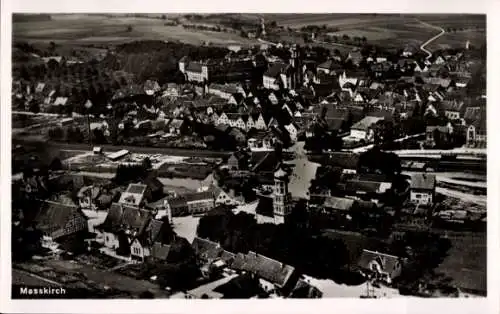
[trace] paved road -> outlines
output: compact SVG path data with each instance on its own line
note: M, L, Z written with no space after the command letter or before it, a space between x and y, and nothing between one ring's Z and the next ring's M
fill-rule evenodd
M428 50L425 47L446 33L446 31L441 27L429 24L429 23L421 21L417 19L417 21L424 25L429 27L440 31L440 33L432 37L420 46L420 49L426 53L428 54L427 59L431 58L432 57L432 53Z

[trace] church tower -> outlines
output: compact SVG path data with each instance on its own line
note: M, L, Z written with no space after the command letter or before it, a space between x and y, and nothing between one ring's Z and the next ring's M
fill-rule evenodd
M261 24L260 29L261 27L260 32L261 30L260 37L262 38L266 36L265 22L264 18L261 18L260 22Z
M301 59L299 55L299 52L300 48L296 45L295 44L290 47L290 55L289 64L292 70L292 80L291 89L295 89L301 85L302 83L302 72Z
M291 212L291 198L290 194L288 190L289 177L288 173L284 170L282 165L280 165L277 170L274 174L274 178L275 184L273 196L273 208L274 220L275 224L283 224L286 218Z

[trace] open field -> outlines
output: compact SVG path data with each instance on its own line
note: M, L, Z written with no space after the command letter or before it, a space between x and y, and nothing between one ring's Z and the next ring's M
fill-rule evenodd
M243 22L258 23L262 16L266 22L276 21L279 26L298 28L308 25L325 25L338 28L337 32L330 34L337 36L366 37L369 42L389 47L418 46L436 34L436 30L426 26L418 21L421 21L445 28L467 29L453 33L448 33L429 45L429 50L461 46L469 39L474 46L485 41L485 17L473 15L447 15L351 14L209 14L199 21L191 21L197 24L212 24L223 19L238 19ZM151 40L179 41L198 45L208 42L215 45L225 45L234 44L249 45L258 44L257 40L242 38L236 33L218 32L190 29L186 29L181 26L168 26L164 25L167 20L160 19L156 16L146 17L129 17L122 15L113 16L80 14L57 14L49 21L40 21L14 22L13 27L13 41L28 41L32 43L47 43L51 41L68 45L86 46L112 43L116 44L138 40ZM128 30L129 25L132 29Z
M384 25L392 23L403 24L410 23L418 19L433 24L438 24L442 27L478 27L485 26L486 22L485 15L449 14L420 14L416 15L410 14L351 14L347 13L303 14L287 14L239 14L248 18L258 18L262 17L268 21L276 21L278 25L289 27L300 27L308 25L325 25L337 27L356 27L365 26Z
M484 31L472 30L465 30L463 31L458 31L454 33L446 33L435 41L428 45L428 48L432 50L453 48L464 47L467 41L468 40L472 46L479 47L484 44L486 44L486 34Z
M418 21L426 22L444 28L467 29L454 33L448 33L429 45L430 50L460 47L464 45L466 41L470 40L472 45L480 46L485 40L485 17L478 15L388 15L360 14L356 15L348 14L307 14L301 15L283 14L262 15L267 19L276 21L281 26L299 28L308 25L325 25L338 28L338 31L330 34L340 37L344 35L351 37L366 37L369 42L389 47L399 47L406 45L417 47L430 38L438 33L435 29L429 27Z
M438 26L445 28L453 27L454 28L462 28L466 29L471 28L475 28L486 29L486 15L457 14L450 15L434 14L427 14L425 15L418 15L418 19L425 22Z
M466 291L471 291L482 292L486 291L486 262L487 258L486 241L486 233L462 232L447 232L447 237L452 241L452 247L442 264L438 267L437 271L451 277L458 287Z
M58 43L82 45L108 43L122 43L137 40L151 40L180 41L193 44L202 44L206 42L217 45L236 44L256 44L256 40L244 39L237 34L185 29L181 26L164 26L165 21L157 18L113 17L107 17L99 15L80 15L55 15L51 21L34 21L13 23L13 37L15 41L23 41L36 42L51 41ZM126 30L130 24L132 31Z
M389 21L399 21L407 19L406 17L398 15L351 14L341 13L343 14L265 14L259 15L268 20L272 20L276 21L278 25L289 27L300 27L308 25L325 25L337 27L360 25L361 24L365 25L369 24L386 23Z

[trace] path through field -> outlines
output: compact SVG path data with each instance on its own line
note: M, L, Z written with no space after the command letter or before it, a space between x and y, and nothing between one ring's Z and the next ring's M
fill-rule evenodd
M425 48L428 45L446 33L446 31L441 27L430 24L426 22L421 21L417 19L417 21L424 25L429 27L440 31L440 33L432 37L420 46L420 49L426 53L428 54L427 59L431 58L432 56L432 52L431 52Z

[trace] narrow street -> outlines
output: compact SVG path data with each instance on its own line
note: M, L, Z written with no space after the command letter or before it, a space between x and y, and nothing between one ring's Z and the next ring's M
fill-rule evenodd
M432 37L421 45L420 48L423 51L428 54L427 59L431 58L433 53L426 49L426 46L433 42L433 41L437 39L446 33L446 31L441 27L432 25L428 23L421 21L417 19L417 21L424 25L429 27L440 31L440 33Z

